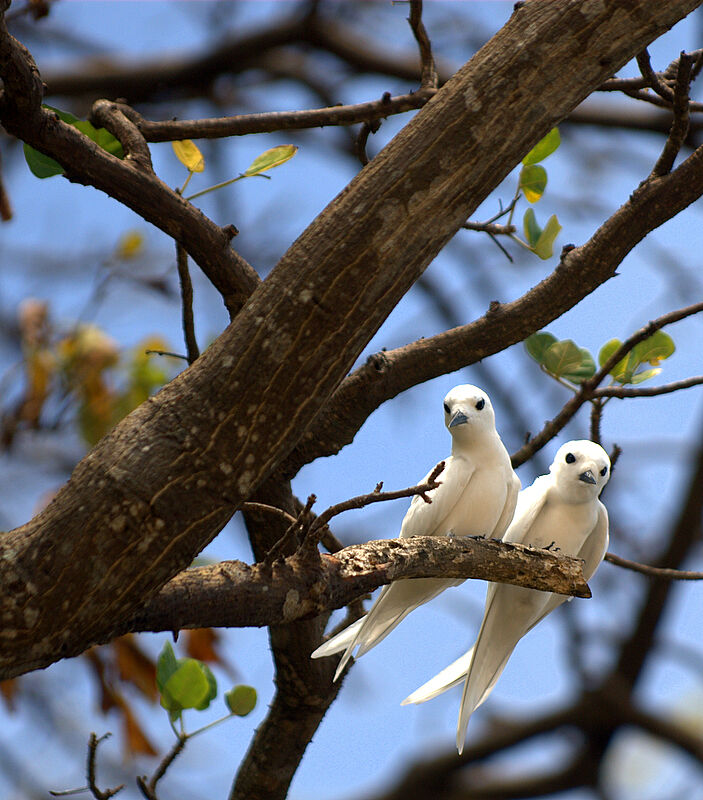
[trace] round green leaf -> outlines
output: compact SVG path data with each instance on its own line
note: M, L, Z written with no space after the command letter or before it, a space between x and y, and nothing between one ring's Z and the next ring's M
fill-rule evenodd
M571 339L556 342L549 347L544 355L543 365L548 372L556 377L560 377L575 383L579 383L595 373L595 364L590 354L587 350L579 348Z
M536 203L542 196L547 186L547 174L545 168L539 165L531 165L523 167L521 171L519 181L519 185L529 203Z
M633 348L633 358L639 363L649 363L654 367L661 361L671 356L675 351L675 345L672 338L668 334L660 330Z
M162 705L167 702L166 707L170 709L178 705L181 709L193 708L203 709L210 703L211 683L204 664L195 659L189 658L180 660L178 667L165 684L162 691Z
M558 341L556 337L547 332L538 332L525 339L525 346L529 355L540 364L543 363L545 354L549 347L554 343Z
M257 701L257 693L255 688L247 685L238 685L225 694L224 698L228 708L234 714L238 716L246 716L255 708Z
M592 377L596 373L596 368L594 360L589 351L583 348L579 348L581 356L581 362L578 367L562 374L562 378L571 382L571 383L578 384Z
M632 369L630 366L630 360L628 355L615 364L608 373L619 383L628 383L631 376ZM598 356L599 364L602 367L621 346L622 342L618 339L610 339L601 349Z
M558 128L554 128L522 159L522 164L526 166L538 163L542 161L557 149L560 143L560 136Z

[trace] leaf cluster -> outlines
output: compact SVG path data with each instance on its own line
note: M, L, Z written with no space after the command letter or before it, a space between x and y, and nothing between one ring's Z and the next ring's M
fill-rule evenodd
M162 707L168 712L171 723L182 720L182 712L187 709L206 710L217 695L217 681L211 670L205 662L191 657L177 659L170 642L166 642L158 658L156 670L156 680ZM246 716L256 707L257 693L253 687L239 684L224 694L224 699L231 716Z
M529 355L536 361L545 372L560 382L577 385L594 376L596 372L595 360L588 350L580 347L571 339L559 340L549 332L541 331L525 339L525 346ZM660 363L671 356L675 351L675 345L671 336L660 329L645 340L634 346L627 355L608 371L613 383L636 385L654 377L661 372ZM619 339L611 339L602 346L598 355L598 364L602 368L618 349L623 345Z

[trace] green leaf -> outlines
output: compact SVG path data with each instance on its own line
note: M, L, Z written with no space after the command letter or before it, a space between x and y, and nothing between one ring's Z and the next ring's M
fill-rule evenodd
M104 128L95 128L88 120L76 120L72 125L103 149L120 158L124 158L124 153L120 142L108 131Z
M198 663L203 671L207 680L209 688L209 692L198 705L194 706L198 710L203 710L207 708L212 700L217 696L217 682L211 670L208 665L202 662L198 661Z
M675 351L675 345L672 338L668 334L660 330L645 340L634 347L632 351L633 357L638 363L649 363L653 366L657 366L661 361L671 356Z
M543 365L547 371L556 377L560 377L575 383L579 383L595 374L595 364L592 357L588 351L579 347L570 339L554 342L547 350L544 355Z
M54 175L63 174L64 171L60 164L50 157L41 153L25 143L23 147L25 159L30 170L36 177L42 179L54 176Z
M662 368L652 368L635 374L631 378L628 382L632 383L634 385L641 383L657 375L662 372Z
M526 239L531 248L535 247L542 233L542 230L537 223L534 211L532 208L528 208L525 212L523 219L523 226Z
M596 371L596 366L593 357L587 349L583 348L579 348L581 356L581 363L577 368L563 373L561 377L575 384L579 384L584 381L592 377Z
M202 709L208 706L211 698L212 686L211 680L212 674L202 663L195 659L189 658L180 660L177 668L163 686L161 704L169 710L178 711L182 709L193 708Z
M172 675L178 668L178 662L175 656L171 643L167 641L162 649L157 661L156 678L158 692L162 692L164 686Z
M558 341L556 337L547 332L538 332L525 339L525 346L529 355L541 365L544 361L544 357L546 352L551 345Z
M628 372L629 357L626 356L614 365L609 373L617 382L624 383L628 383L631 376ZM619 339L611 339L604 345L599 352L598 359L601 368L611 356L621 347L622 343Z
M298 147L294 145L281 145L267 150L262 153L255 159L244 173L245 176L251 176L263 173L286 162L292 158L297 151Z
M519 182L519 186L529 203L536 203L542 197L547 185L547 174L545 168L539 165L524 166L520 173Z
M224 698L228 708L234 714L238 716L246 716L255 708L257 701L257 693L255 688L247 685L238 685L225 694Z
M560 136L558 128L553 128L522 160L522 165L527 166L541 162L558 148L560 144Z
M102 148L116 157L123 158L124 154L121 142L104 128L96 129L88 120L80 120L72 114L44 104L44 107L54 112L64 122L76 128ZM37 178L45 178L65 173L63 167L53 159L40 153L29 145L25 144L24 149L25 158L30 169Z
M67 123L72 125L76 122L79 121L77 117L69 112L63 111L55 107L53 107L47 104L43 104L43 107L56 113L59 118L63 121Z
M562 227L558 221L556 215L552 215L549 219L545 227L541 233L534 247L534 251L541 259L546 260L552 257L553 253L553 248L554 242Z

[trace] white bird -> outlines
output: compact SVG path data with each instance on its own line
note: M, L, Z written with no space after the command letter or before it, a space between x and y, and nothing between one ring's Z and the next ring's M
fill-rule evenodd
M454 387L444 398L445 423L452 437L452 451L439 478L440 486L428 493L432 501L429 505L419 496L415 496L403 521L400 534L401 538L423 535L463 537L474 536L501 538L512 519L521 483L512 468L510 458L495 428L494 412L488 395L476 386L467 384ZM385 587L367 615L348 627L312 652L312 659L328 656L345 650L336 671L334 679L338 678L358 645L357 659L383 639L414 609L427 602L447 588L461 584L461 579L406 579L397 581ZM430 472L421 482L427 482Z
M606 554L609 539L607 510L598 498L610 475L610 460L601 446L586 440L570 441L560 447L550 468L550 474L537 477L533 484L520 492L514 518L502 540L553 550L584 560L583 575L588 581ZM457 731L457 750L462 753L468 722L473 711L485 701L494 687L518 641L543 618L570 597L506 584L489 583L483 620L474 647L407 697L401 704L421 703L435 697L458 683L464 682Z

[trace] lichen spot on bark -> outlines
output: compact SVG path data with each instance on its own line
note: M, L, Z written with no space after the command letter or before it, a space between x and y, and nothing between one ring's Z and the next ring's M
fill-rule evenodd
M294 589L291 589L287 592L282 611L284 621L295 618L300 597L298 591Z

